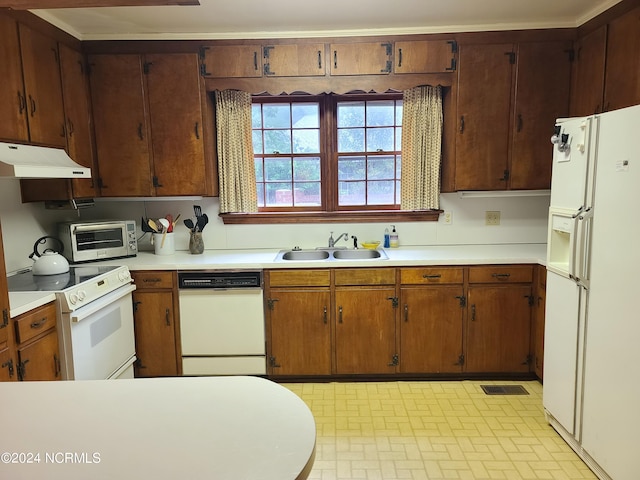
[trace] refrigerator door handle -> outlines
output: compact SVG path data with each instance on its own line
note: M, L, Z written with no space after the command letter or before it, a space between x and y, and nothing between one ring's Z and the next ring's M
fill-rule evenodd
M589 265L590 243L590 229L593 216L593 209L589 208L581 213L577 218L576 242L575 255L574 274L578 284L588 289L589 285Z

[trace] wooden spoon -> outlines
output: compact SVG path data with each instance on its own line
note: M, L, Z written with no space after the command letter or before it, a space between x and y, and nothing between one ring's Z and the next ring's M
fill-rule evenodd
M160 230L158 226L153 219L148 219L148 225L156 232L154 233L159 233Z

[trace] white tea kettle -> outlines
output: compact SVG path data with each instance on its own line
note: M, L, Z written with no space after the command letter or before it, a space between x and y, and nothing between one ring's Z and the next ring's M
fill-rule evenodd
M32 271L32 275L55 275L69 272L69 264L67 259L60 254L63 251L64 247L62 243L58 238L50 236L45 236L40 238L35 242L33 252L28 256L34 260ZM45 249L41 255L38 251L38 245L46 243L47 239L51 239L56 241L60 247L59 252L49 249Z

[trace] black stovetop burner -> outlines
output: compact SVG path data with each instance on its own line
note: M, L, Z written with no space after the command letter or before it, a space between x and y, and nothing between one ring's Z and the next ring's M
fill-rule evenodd
M69 272L61 274L51 275L33 275L31 271L27 271L21 272L7 278L9 292L26 292L45 291L54 292L61 291L79 284L97 276L117 268L117 266L71 266Z

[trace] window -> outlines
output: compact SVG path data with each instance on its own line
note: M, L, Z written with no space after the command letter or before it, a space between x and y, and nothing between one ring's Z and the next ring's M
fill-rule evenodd
M366 96L333 95L298 97L254 97L252 109L252 128L259 211L309 211L398 210L400 201L401 143L402 100L400 94Z

